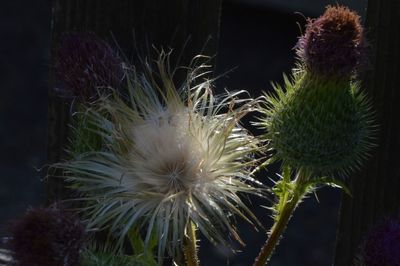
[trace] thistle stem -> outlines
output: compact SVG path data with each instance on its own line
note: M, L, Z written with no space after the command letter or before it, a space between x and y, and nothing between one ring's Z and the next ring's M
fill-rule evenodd
M307 175L299 171L298 175L294 183L294 190L289 192L289 195L284 196L283 208L278 214L272 227L268 238L264 244L255 260L253 266L263 266L267 263L279 241L280 238L284 232L289 221L294 211L306 193L304 183L307 179Z
M196 227L196 225L192 222L194 221L190 221L187 226L187 236L185 245L184 250L185 257L187 266L199 266L199 261L197 251Z

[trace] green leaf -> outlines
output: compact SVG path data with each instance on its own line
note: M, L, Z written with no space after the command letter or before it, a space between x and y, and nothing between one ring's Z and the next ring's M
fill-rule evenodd
M140 253L133 255L127 255L120 252L115 251L111 244L100 246L95 243L91 243L88 248L83 252L81 262L81 266L158 266L157 262L151 253Z
M330 177L320 177L316 178L311 179L313 180L308 181L306 185L308 188L322 185L329 186L334 188L338 188L342 189L345 193L352 197L352 194L350 188L342 181L338 179Z
M157 246L158 244L157 235L153 229L153 231L148 242L149 243L145 243L142 238L138 229L136 228L132 228L128 233L128 237L132 248L134 253L136 256L137 260L147 266L148 265L157 265L157 263L155 259L154 258L154 250Z
M139 260L138 261L135 257L124 255L98 251L89 250L84 253L82 257L82 261L81 265L88 266L132 266L147 265L145 264L141 264Z
M144 248L145 246L143 241L137 228L132 228L134 229L129 230L128 235L129 240L134 253L135 254L140 254L144 252Z

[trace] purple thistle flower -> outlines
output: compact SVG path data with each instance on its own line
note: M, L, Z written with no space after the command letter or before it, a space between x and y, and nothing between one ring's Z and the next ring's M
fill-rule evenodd
M366 61L366 42L361 24L359 15L345 7L338 6L328 6L324 14L320 17L313 20L309 18L305 34L299 40L297 46L297 54L308 70L315 74L325 76L331 76L348 78L352 75L358 66Z
M30 209L21 219L13 222L10 230L12 234L9 244L17 265L44 266L74 266L79 265L80 254L85 236L85 229L82 223L76 217L65 211L59 209L55 206L47 208Z
M64 83L75 97L80 97L87 100L96 95L98 89L109 87L117 88L120 84L124 74L122 66L122 61L115 51L110 47L108 43L102 40L93 34L75 33L66 33L61 38L61 43L57 51L56 72L57 77Z
M367 237L364 243L363 247L362 256L363 266L400 266L400 220L387 220L372 229L372 230Z

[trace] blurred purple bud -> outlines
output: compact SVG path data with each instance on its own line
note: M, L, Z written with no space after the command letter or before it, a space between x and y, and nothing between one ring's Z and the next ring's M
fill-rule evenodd
M400 220L386 220L371 230L366 239L363 246L362 255L363 266L400 266Z
M345 7L338 6L328 6L324 14L320 17L314 20L309 19L305 34L299 40L297 46L297 54L308 70L315 74L326 76L344 77L347 78L351 76L359 66L365 63L366 59L367 44L364 35L359 15Z
M102 40L93 34L75 33L66 33L61 38L61 42L57 52L57 59L55 67L57 78L63 82L75 97L80 97L85 100L87 100L95 96L99 89L110 87L117 88L120 84L124 74L122 66L122 61L116 52L112 49L108 43Z
M52 207L46 208L41 208L28 210L26 214L20 219L13 222L10 229L12 235L9 242L10 249L11 249L17 265L42 266L74 266L79 265L80 254L85 238L85 228L78 218L54 205Z

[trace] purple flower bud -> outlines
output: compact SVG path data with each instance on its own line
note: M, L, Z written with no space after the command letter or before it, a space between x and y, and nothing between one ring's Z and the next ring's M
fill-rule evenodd
M360 17L354 12L345 7L338 6L328 6L324 14L320 17L314 20L309 19L305 34L299 40L297 46L297 54L308 70L317 75L341 77L347 78L351 76L359 65L365 61L366 53L366 41L364 37L363 28L360 22Z
M119 86L123 77L122 60L113 49L109 46L107 42L103 41L93 34L73 33L67 33L62 36L60 46L57 51L56 72L57 77L64 83L74 96L83 98L87 100L96 95L98 90L102 88L111 87L115 88Z
M81 251L85 236L85 230L83 225L76 217L65 211L60 210L55 206L47 208L41 208L29 210L20 220L15 221L11 226L11 230L12 236L9 244L17 265L44 266L73 266L78 265Z
M400 266L400 220L387 220L372 229L365 241L363 246L362 257L363 266Z

